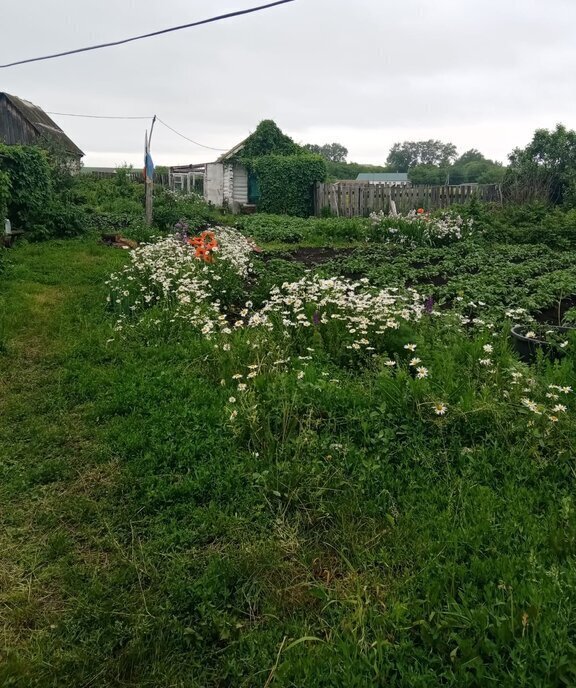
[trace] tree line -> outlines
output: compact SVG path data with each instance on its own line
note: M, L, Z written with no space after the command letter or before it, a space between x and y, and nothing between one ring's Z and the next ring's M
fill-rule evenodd
M407 172L410 181L414 184L436 185L443 184L497 183L503 180L506 169L501 163L488 159L478 149L471 149L458 156L456 145L436 140L426 141L407 141L395 143L390 150L384 165L369 165L352 162L347 162L348 150L344 145L336 142L322 145L308 144L303 146L307 151L321 155L326 160L329 177L333 179L355 179L360 172Z

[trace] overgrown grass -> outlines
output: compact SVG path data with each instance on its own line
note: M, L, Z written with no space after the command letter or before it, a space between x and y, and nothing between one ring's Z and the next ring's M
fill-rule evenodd
M510 366L543 388L552 383L576 386L572 352L556 365L542 360L530 369L517 362L504 337L444 332L433 323L412 333L431 373L429 380L415 381L404 366L395 374L378 359L361 367L337 364L326 352L304 366L302 380L291 369L263 379L241 397L230 377L258 357L241 332L234 335L230 355L208 341L181 331L115 336L105 302L104 279L126 261L126 254L85 240L23 246L14 251L1 291L0 503L1 515L0 613L2 633L0 685L24 687L97 686L139 687L278 686L562 686L576 683L576 652L574 647L576 522L573 487L576 428L568 419L551 428L530 424L531 412L513 407L502 393ZM260 266L260 283L273 284L299 274L300 267L271 262ZM476 362L491 341L498 372L492 375ZM238 396L239 418L230 423L230 395ZM447 416L435 416L431 401L447 403Z

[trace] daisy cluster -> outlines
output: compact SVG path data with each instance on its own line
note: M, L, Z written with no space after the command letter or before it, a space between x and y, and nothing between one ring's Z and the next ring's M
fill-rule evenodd
M263 327L269 330L283 330L288 333L301 329L336 330L340 333L340 343L348 349L373 351L376 340L392 330L397 330L403 323L419 321L425 311L424 300L414 289L400 293L398 289L378 290L370 288L367 279L353 281L341 278L324 279L316 275L307 275L298 281L275 287L271 290L270 297L258 311L253 313L247 320L248 327Z
M119 315L115 329L120 330L137 316L154 306L170 315L171 320L181 319L207 336L217 331L228 332L226 316L221 305L221 299L225 294L225 274L231 271L239 278L246 278L251 268L252 246L243 235L231 228L217 227L214 232L218 246L213 249L217 258L209 264L199 259L194 250L181 236L171 236L149 244L145 244L130 253L130 262L119 272L112 274L106 283L109 288L108 302Z
M251 258L254 248L254 244L237 230L227 227L219 226L212 229L218 242L218 260L222 261L230 266L238 276L243 278L247 277L252 267Z
M539 417L550 423L558 423L568 411L568 401L574 392L571 386L554 384L543 385L538 383L536 379L530 375L528 370L511 369L506 371L509 379L504 381L504 397L509 400L514 401L533 414L532 419L527 422L530 427Z
M459 215L452 212L447 212L434 217L420 209L411 211L404 215L387 215L382 211L370 214L370 220L375 227L383 232L382 236L385 243L398 243L412 245L440 245L460 240L472 233L473 219L465 220Z

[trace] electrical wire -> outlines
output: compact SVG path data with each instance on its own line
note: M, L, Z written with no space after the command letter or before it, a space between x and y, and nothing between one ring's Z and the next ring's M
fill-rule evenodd
M217 151L223 152L229 150L229 148L217 148L210 146L205 145L198 142L184 135L173 128L167 124L157 117L157 121L165 127L182 138L200 147L212 150Z
M46 111L46 114L53 115L62 116L66 116L84 118L100 119L121 120L147 120L152 119L152 116L114 116L92 115L85 114L67 113L56 112Z
M5 64L1 64L0 68L7 68L28 63L42 61L70 55L89 51L111 47L168 33L194 27L219 21L260 11L291 2L295 0L277 0L274 2L246 9L220 15L203 20L168 28L129 38L72 50L62 52L38 57L21 60Z
M118 116L96 115L73 113L65 113L46 111L46 114L60 116L64 116L95 119L116 120L151 120L152 116ZM222 152L229 150L229 148L217 148L200 143L186 136L169 125L158 117L155 120L177 135L191 143L197 146L211 150Z

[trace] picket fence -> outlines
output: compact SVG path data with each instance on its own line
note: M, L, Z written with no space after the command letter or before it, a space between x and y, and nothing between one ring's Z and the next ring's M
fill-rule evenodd
M473 198L487 202L502 202L502 193L500 185L414 186L391 185L360 182L339 182L335 183L316 183L314 195L315 215L320 216L328 212L334 216L352 217L357 216L367 216L371 213L381 211L388 212L393 200L399 213L422 207L427 211L447 207L454 204L465 203Z

